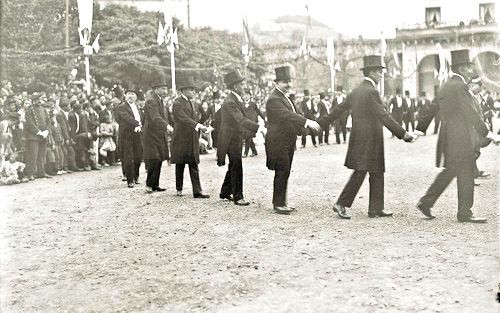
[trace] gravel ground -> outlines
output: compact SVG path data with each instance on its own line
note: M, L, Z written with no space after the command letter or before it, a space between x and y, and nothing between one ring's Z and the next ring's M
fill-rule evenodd
M1 236L1 312L403 312L497 312L500 306L494 302L498 286L498 156L500 147L490 146L484 149L478 163L480 168L492 174L491 178L480 180L481 186L476 187L474 213L489 218L489 223L484 225L458 223L456 219L456 183L447 189L435 207L436 220L426 220L414 207L439 170L433 166L437 136L427 136L410 145L386 135L386 154L385 201L386 209L395 213L394 218L372 219L367 218L368 184L366 180L350 212L353 217L350 221L336 219L331 207L352 172L343 166L347 144L311 147L297 151L290 180L289 201L297 207L295 214L288 216L273 214L271 203L273 173L265 168L265 154L261 145L258 157L244 159L245 195L252 203L250 207L238 207L218 199L218 192L226 169L216 167L215 154L203 156L200 166L202 186L212 197L206 200L192 198L188 172L184 198L175 197L174 167L163 166L161 181L167 192L144 194L144 184L131 190L120 180L120 167L106 168L99 172L69 174L51 179L0 188Z

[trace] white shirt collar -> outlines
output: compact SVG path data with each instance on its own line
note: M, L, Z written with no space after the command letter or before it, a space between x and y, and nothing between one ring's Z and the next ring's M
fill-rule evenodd
M366 80L372 83L375 89L377 88L377 86L374 81L370 78L368 77L364 77L364 80Z
M288 97L286 93L277 86L275 88L285 96Z
M180 94L182 98L183 98L187 101L189 102L189 100L185 95L181 93L182 94Z
M456 76L460 78L461 78L461 80L465 83L463 84L467 84L464 77L459 74L452 72L452 76Z
M231 93L237 98L240 103L243 103L243 100L240 95L239 95L235 92L232 90L231 89Z

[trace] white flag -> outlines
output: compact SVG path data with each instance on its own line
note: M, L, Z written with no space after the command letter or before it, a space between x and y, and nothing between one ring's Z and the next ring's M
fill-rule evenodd
M89 32L89 38L90 36L92 27L93 11L93 0L77 0L79 19L79 29L82 29L87 28Z
M157 40L158 45L160 45L160 46L165 42L165 38L166 36L165 31L159 20L159 25L158 29Z
M97 54L100 49L100 46L98 41L100 37L100 34L98 34L94 41L92 45L92 47Z

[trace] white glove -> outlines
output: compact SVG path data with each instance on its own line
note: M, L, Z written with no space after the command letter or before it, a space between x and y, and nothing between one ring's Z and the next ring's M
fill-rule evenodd
M423 132L416 130L413 132L416 136L420 136L418 137L423 136L425 135Z
M304 127L306 128L308 127L314 129L316 131L320 131L321 128L319 124L315 121L307 119L305 124Z
M207 128L203 125L199 123L195 126L195 130L197 131L201 129L203 131L205 131Z
M491 140L492 140L493 143L497 145L500 143L500 136L491 132L488 132L487 136L485 137L487 138Z
M133 131L137 133L142 131L142 130L141 126L137 126L133 129L135 130Z
M167 125L167 131L171 133L172 133L174 129L173 128L171 125Z

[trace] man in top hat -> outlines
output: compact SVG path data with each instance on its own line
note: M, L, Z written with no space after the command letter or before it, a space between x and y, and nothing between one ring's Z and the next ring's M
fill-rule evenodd
M117 107L116 112L119 116L118 120L120 121L119 128L119 140L120 140L122 169L127 180L127 185L129 188L133 188L135 184L139 184L139 171L142 160L143 153L142 140L142 131L144 119L144 115L138 107L137 102L138 95L136 91L128 89L124 92L125 101Z
M227 155L229 159L228 172L227 170L220 194L220 198L231 200L237 205L244 206L249 205L249 202L245 201L243 194L243 178L242 155L242 144L245 132L248 131L254 134L260 129L258 123L251 120L246 116L244 104L242 97L245 93L246 83L239 70L235 70L225 75L224 82L230 91L228 96L225 99L221 109L221 122L219 134L219 142L217 152L217 162L218 166L223 166Z
M271 93L266 103L266 110L268 121L268 131L266 136L265 145L267 159L266 164L267 168L275 171L273 191L273 205L275 213L286 214L290 214L295 208L287 206L287 187L296 145L297 135L302 134L302 129L308 127L318 131L321 129L318 123L299 114L299 110L295 105L288 97L292 87L292 78L289 66L275 68L276 77L275 81L276 85L274 90Z
M403 99L403 105L402 109L403 113L403 119L405 126L406 131L409 131L409 127L411 126L411 131L415 131L415 115L416 109L415 100L410 97L410 94L408 90L405 90L405 96Z
M49 130L51 123L49 115L43 105L45 101L43 96L36 92L32 97L33 104L26 111L25 120L26 118L25 127L26 149L25 154L26 174L29 179L33 181L35 174L37 178L51 178L52 176L48 175L45 170L47 142L49 134Z
M208 129L205 126L199 123L199 113L196 105L192 101L195 95L195 86L193 78L180 73L177 77L177 85L180 95L174 102L172 111L175 122L175 127L173 132L171 145L172 147L172 154L171 163L175 164L176 184L177 195L182 197L184 169L186 164L188 165L192 185L192 189L194 198L209 198L209 195L203 193L200 181L198 163L199 165L199 131Z
M428 110L431 104L430 100L428 98L427 100L426 92L424 91L422 91L419 98L418 99L416 105L417 113L418 113L417 117L421 116L422 113L421 112Z
M343 112L339 118L335 120L333 124L336 138L336 143L339 144L341 143L340 134L342 134L343 143L346 143L347 129L347 123L350 112L347 110ZM342 86L337 86L335 94L332 101L332 106L330 112L336 107L342 105L346 99L346 95L343 90Z
M498 136L490 132L481 117L475 109L473 97L470 93L467 83L477 77L475 66L470 60L469 49L451 51L452 67L453 74L441 88L437 96L437 107L427 111L420 117L417 127L417 135L423 135L437 111L440 111L441 127L438 137L436 167L445 167L436 177L423 197L418 201L417 208L428 218L435 218L430 211L439 197L454 178L457 177L458 201L457 219L461 222L478 223L487 223L485 218L475 217L471 210L474 198L474 167L475 155L473 139L474 131L481 137L489 138L496 143L500 141Z
M368 217L385 217L392 216L392 213L384 211L384 175L385 167L383 129L384 125L399 138L409 143L417 137L405 131L400 124L393 119L385 109L383 102L376 87L382 76L383 67L381 55L370 55L363 58L364 65L362 69L364 76L363 80L347 97L344 103L335 107L329 115L319 120L320 125L331 123L341 116L342 112L352 109L352 127L345 164L347 168L354 170L349 180L334 205L333 209L341 219L350 219L346 209L351 206L368 172L370 176L369 181L370 185Z
M304 92L304 98L299 109L303 114L306 119L312 120L316 120L316 111L314 110L313 103L312 99L310 95L310 92L307 88ZM302 136L301 140L302 148L305 148L307 135L310 135L314 147L317 147L316 138L316 132L308 128L304 128L302 131Z
M144 110L144 123L142 128L143 134L143 155L147 172L146 185L146 193L159 192L165 191L165 188L159 187L159 182L161 171L162 162L169 159L169 154L167 142L167 132L172 131L172 127L170 126L163 98L167 96L168 92L168 88L165 79L161 78L152 82L151 86L153 91L150 96L146 99ZM135 179L137 166L135 153L134 153L132 165L133 170L129 171L130 178ZM141 130L135 125L134 130ZM121 119L117 118L118 122L122 123ZM129 182L129 177L126 178ZM129 121L133 124L135 122ZM134 120L136 121L135 115Z

